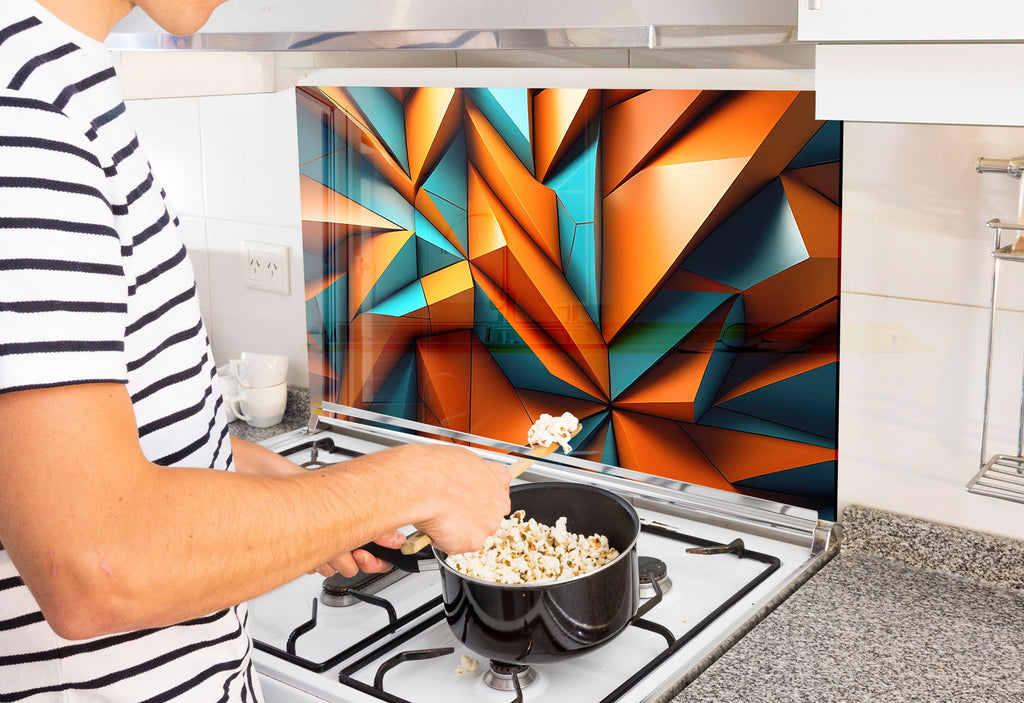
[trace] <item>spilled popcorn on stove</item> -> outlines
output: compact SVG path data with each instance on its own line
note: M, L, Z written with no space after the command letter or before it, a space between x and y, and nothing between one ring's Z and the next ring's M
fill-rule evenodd
M461 573L483 580L506 584L532 583L565 579L584 574L615 559L618 554L617 550L609 546L606 536L594 534L589 537L568 532L565 517L558 518L554 527L541 524L532 519L525 520L525 511L518 510L503 520L497 532L488 538L482 550L447 556L446 563Z
M528 443L532 446L539 446L548 447L555 443L559 443L566 454L572 451L568 441L579 426L579 420L568 411L556 418L546 413L540 415L539 419L532 425L528 432Z

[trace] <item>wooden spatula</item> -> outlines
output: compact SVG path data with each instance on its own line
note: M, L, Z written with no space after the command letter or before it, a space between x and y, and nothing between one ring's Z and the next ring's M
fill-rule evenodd
M555 452L561 445L556 442L548 446L535 445L531 447L528 456L518 459L509 466L509 471L513 480L521 474L538 459L545 457ZM418 552L432 542L431 538L425 533L418 531L408 536L407 541L401 546L400 551L404 554L412 554ZM570 439L578 434L583 425L577 425L576 429L570 434Z

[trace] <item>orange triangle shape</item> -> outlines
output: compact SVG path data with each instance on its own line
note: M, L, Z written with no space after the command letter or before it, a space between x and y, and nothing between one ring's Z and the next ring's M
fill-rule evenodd
M424 317L395 317L363 312L349 323L348 352L345 358L345 369L339 394L340 403L356 407L369 407L398 364L411 349L411 345L416 339L429 334L429 320Z
M471 433L515 444L524 444L529 430L533 422L520 402L517 393L482 343L474 335L472 345L472 368Z
M538 91L533 97L532 105L533 109L533 152L537 181L544 182L551 169L559 162L584 132L586 128L597 115L601 106L601 91L592 89L575 89L553 88Z
M532 422L536 422L542 413L546 413L556 417L568 411L581 420L606 409L606 405L587 400L533 390L525 389L518 389L518 394ZM526 444L525 437L520 443Z
M422 401L438 421L439 426L462 432L470 432L471 362L472 357L471 334L468 330L441 335L434 335L416 340L418 384Z
M841 190L841 172L840 163L838 161L785 171L783 175L790 177L810 187L837 206L840 204Z
M406 231L354 237L350 238L350 261L360 261L362 265L353 267L349 274L349 318L354 317L373 287L414 233Z
M303 220L343 224L348 225L351 233L362 233L399 230L401 227L360 204L306 176L300 174L300 197Z
M461 92L453 88L421 87L412 90L404 104L405 110L406 139L411 179L418 187L435 165L461 124Z
M606 399L608 394L601 390L567 355L535 322L518 307L514 301L481 270L474 265L473 270L475 283L495 307L498 312L505 318L546 369L553 375L592 397Z
M669 139L698 117L720 94L715 91L685 90L653 90L643 92L605 109L602 119L602 194L607 195L645 164L650 157Z
M340 143L345 143L357 154L364 159L397 191L409 202L413 202L415 193L412 180L398 161L393 158L387 148L376 136L362 112L344 89L337 87L320 87L319 92L338 109L331 114L334 120L332 127Z
M561 267L557 213L557 201L553 191L537 181L481 113L471 102L466 101L466 137L469 156L482 178L519 225L529 236L555 266Z
M784 174L781 179L790 207L810 257L825 257L838 258L840 253L839 230L840 212L838 206L810 187Z
M836 459L836 450L773 437L707 426L689 425L685 428L702 451L729 481L736 482L762 475Z
M616 410L611 414L620 466L643 473L725 490L734 491L731 485L705 456L676 421Z

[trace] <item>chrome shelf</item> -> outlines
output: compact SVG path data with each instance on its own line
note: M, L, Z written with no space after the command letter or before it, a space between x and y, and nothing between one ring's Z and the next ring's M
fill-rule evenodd
M1011 159L992 159L980 158L975 166L978 173L1003 173L1020 181L1017 222L1004 222L998 218L990 220L985 224L995 232L992 252L993 262L990 298L984 399L979 470L966 485L968 492L1024 504L1024 379L1021 380L1020 406L1018 424L1017 455L995 454L990 457L988 453L988 432L990 404L993 379L992 375L994 338L997 304L997 293L1000 261L1017 262L1024 261L1024 161L1024 156ZM1011 232L1015 239L1014 243L1005 245L1001 242L1003 231Z

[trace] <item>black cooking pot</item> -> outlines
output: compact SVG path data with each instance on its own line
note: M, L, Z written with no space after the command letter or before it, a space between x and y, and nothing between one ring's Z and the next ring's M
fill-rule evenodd
M510 492L512 511L523 509L528 519L553 526L560 517L567 517L567 531L583 535L604 534L619 554L616 559L588 573L565 580L524 584L502 584L466 576L446 564L446 553L430 546L420 558L434 558L440 565L445 614L452 632L474 652L500 662L521 664L549 662L591 650L611 640L639 616L639 580L636 543L641 527L635 509L619 496L600 488L570 483L533 483L513 486ZM373 546L370 551L402 568L413 570L398 550L386 550Z

